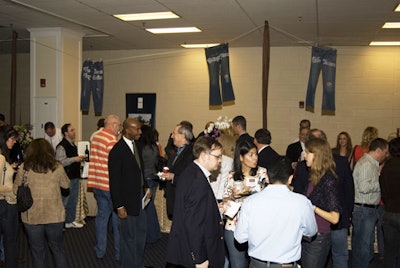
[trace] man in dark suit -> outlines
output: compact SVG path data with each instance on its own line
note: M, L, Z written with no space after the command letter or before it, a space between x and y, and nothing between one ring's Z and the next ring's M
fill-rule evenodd
M247 122L244 116L239 115L239 116L234 117L232 121L232 127L235 134L239 135L238 140L237 138L236 144L244 140L246 140L253 143L254 142L254 138L248 134L246 130L247 124Z
M224 256L223 223L214 194L209 183L209 177L212 171L217 169L221 162L222 156L222 145L216 140L209 137L201 137L194 143L193 150L195 159L181 174L176 190L176 197L174 218L169 238L166 254L166 258L167 262L184 267L214 267L218 268L224 266Z
M333 267L347 267L348 259L349 258L347 244L347 238L348 228L350 227L352 214L354 205L354 183L349 163L346 157L340 156L333 154L333 158L335 162L336 166L335 172L339 180L339 198L341 206L341 213L339 221L336 225L331 225L332 255ZM309 182L308 178L309 176L309 171L304 161L300 161L296 168L295 175L292 181L293 191L301 194L306 195ZM316 129L311 129L307 139L319 138L325 140L327 140L326 134L322 130Z
M260 129L255 132L254 140L254 144L257 146L258 154L258 161L257 165L265 168L268 170L276 161L280 159L280 155L270 146L271 142L271 134L269 130L265 129Z
M123 123L122 137L114 146L110 152L108 161L110 190L113 206L118 215L120 224L121 265L121 267L144 267L144 254L146 239L146 215L142 205L142 198L144 195L144 188L148 188L143 179L143 167L140 152L139 143L134 141L139 140L141 133L141 123L137 120L133 118L127 118Z
M162 176L166 181L166 186L165 191L167 214L169 219L172 220L173 216L175 200L175 189L179 181L179 177L182 172L193 160L193 146L191 142L193 139L193 135L191 125L181 122L174 129L171 135L174 145L177 149L175 153L171 154L168 159L167 164L169 171L168 173L163 173Z
M304 149L304 145L307 138L307 135L309 131L309 128L301 128L299 131L299 141L293 143L288 146L286 152L286 156L292 163L292 168L295 169L296 165L299 160L305 160L300 158Z

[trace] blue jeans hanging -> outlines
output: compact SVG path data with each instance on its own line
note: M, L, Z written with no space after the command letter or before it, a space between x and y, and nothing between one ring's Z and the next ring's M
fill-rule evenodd
M103 62L99 62L85 61L82 68L81 83L82 88L81 91L81 110L84 112L88 112L90 103L90 93L92 92L93 95L94 109L96 115L100 115L102 111L103 100L104 86L104 73Z
M336 57L337 53L336 49L316 47L312 47L312 54L310 72L308 85L306 97L306 111L314 112L315 93L320 71L322 70L323 88L322 111L322 115L335 115L335 87L336 65Z
M205 49L206 57L208 66L210 83L209 96L209 106L219 106L223 103L232 102L235 100L229 68L229 59L228 44L227 43L208 48ZM222 90L222 100L221 97L221 93L219 79L219 75L221 80Z

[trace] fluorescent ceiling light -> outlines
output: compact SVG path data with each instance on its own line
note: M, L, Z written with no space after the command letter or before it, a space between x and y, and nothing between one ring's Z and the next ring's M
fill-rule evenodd
M216 46L220 44L218 43L215 43L211 44L181 44L182 47L187 48L206 48Z
M373 41L371 42L370 42L369 46L400 46L400 41Z
M148 31L154 34L160 34L177 33L186 33L197 32L201 32L201 30L195 27L179 27L175 28L146 28L146 31Z
M137 21L150 20L167 19L178 18L180 17L172 12L168 11L169 12L160 12L142 13L126 14L122 14L112 15L115 17L120 19L124 21Z
M394 11L396 12L400 12L400 4L398 5L397 6Z
M83 36L85 38L101 37L108 37L111 35L103 34L91 34Z
M384 28L400 28L400 22L387 22L381 27Z

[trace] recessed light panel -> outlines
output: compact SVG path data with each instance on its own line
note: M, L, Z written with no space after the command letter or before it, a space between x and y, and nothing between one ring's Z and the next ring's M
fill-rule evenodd
M160 12L142 13L126 14L122 14L112 15L115 17L120 19L124 21L136 21L153 20L166 19L179 18L179 16L173 13L174 12Z
M368 45L373 46L400 46L400 41L373 41Z
M178 27L176 28L146 28L146 31L148 31L154 34L162 34L179 33L186 33L201 32L201 30L195 27Z
M181 44L182 47L187 48L206 48L216 46L220 44L218 43L215 43L211 44Z

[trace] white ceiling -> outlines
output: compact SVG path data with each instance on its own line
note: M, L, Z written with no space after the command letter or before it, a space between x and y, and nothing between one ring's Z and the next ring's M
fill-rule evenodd
M399 2L392 0L0 0L0 53L10 53L12 30L17 31L19 40L17 47L19 51L29 51L29 28L63 27L84 33L83 50L155 49L180 48L181 43L214 43L229 42L231 47L247 47L262 46L264 21L268 21L270 28L270 46L322 45L327 46L367 46L370 41L400 41L400 29L381 29L382 24L387 21L400 21L400 13L392 12ZM172 11L180 16L180 19L160 20L141 22L124 22L113 17L112 14L127 13L156 12L159 11ZM202 30L202 33L182 34L154 35L144 30L144 26L149 27L168 27L195 26ZM105 35L109 37L88 37L92 35Z

